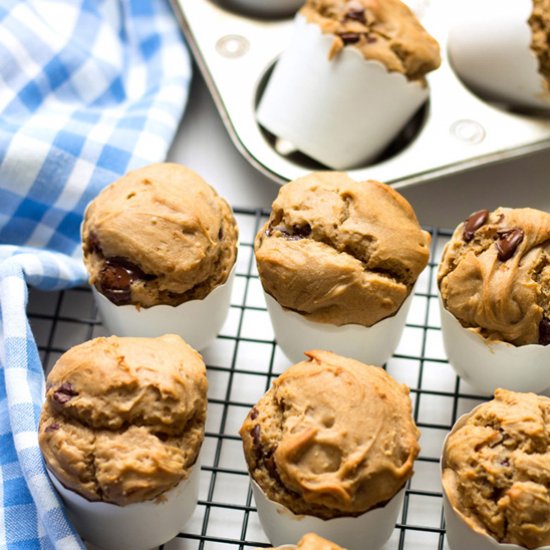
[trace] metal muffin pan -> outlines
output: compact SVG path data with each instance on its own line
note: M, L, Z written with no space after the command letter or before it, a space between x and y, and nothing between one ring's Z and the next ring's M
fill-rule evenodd
M368 165L346 170L355 180L376 179L391 184L397 188L432 180L438 177L521 156L550 147L550 118L547 114L513 112L476 96L462 83L453 70L447 56L446 40L453 9L453 0L408 0L409 4L427 30L437 39L441 47L442 61L441 67L428 75L430 99L379 159ZM286 44L290 34L293 18L292 12L285 17L269 17L269 4L280 5L281 0L172 0L186 38L209 89L223 121L237 149L257 169L279 184L324 167L294 150L292 146L268 134L256 122L255 109L269 73ZM246 9L256 3L263 8L256 14Z

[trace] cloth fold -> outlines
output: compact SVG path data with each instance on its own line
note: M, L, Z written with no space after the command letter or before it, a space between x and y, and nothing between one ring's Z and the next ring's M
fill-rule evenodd
M44 372L26 313L29 284L43 290L57 290L85 283L86 275L81 259L79 229L86 204L105 186L133 168L165 159L185 107L191 75L190 59L174 15L167 0L5 0L0 7L0 284L0 549L73 549L85 547L67 518L46 473L37 442L37 425L44 392Z

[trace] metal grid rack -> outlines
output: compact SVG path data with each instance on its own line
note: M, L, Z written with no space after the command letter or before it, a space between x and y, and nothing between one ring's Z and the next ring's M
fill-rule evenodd
M275 343L255 264L253 250L254 236L268 214L264 210L234 209L241 233L237 272L228 319L216 341L202 352L208 368L209 390L209 405L205 439L201 453L201 475L198 507L178 536L164 546L165 550L257 548L270 546L259 522L252 497L238 430L249 409L268 388L273 379L291 364ZM489 397L479 395L456 376L446 359L441 339L436 281L437 265L443 246L450 236L450 231L431 229L432 246L430 263L419 279L403 336L395 353L385 367L394 378L410 387L415 421L421 431L421 452L415 466L415 473L408 485L398 523L384 549L417 550L446 548L439 469L439 460L443 440L456 418ZM60 355L70 347L88 339L105 334L97 315L90 289L85 287L54 293L48 293L31 290L28 309L30 322L47 372Z

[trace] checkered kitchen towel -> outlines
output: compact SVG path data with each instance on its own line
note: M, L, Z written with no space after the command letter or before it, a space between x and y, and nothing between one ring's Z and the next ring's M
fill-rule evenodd
M37 444L37 423L44 390L44 378L37 349L26 316L27 284L43 289L59 289L85 282L85 273L80 259L79 226L85 206L102 188L130 169L164 159L186 103L190 77L190 61L168 0L1 0L0 5L0 451L0 549L75 549L84 547L66 517L47 478Z

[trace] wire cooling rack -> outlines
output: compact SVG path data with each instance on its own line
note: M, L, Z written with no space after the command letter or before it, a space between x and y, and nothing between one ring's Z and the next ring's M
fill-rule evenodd
M272 381L290 364L275 342L254 260L253 243L257 231L267 218L266 211L234 209L241 233L236 277L228 319L216 341L202 352L208 368L209 390L209 405L205 439L201 453L201 475L198 507L194 514L175 539L164 545L165 550L260 548L270 546L259 522L251 492L238 429L251 407L269 387ZM419 279L403 335L397 350L385 367L396 380L410 386L414 417L421 432L421 452L415 464L415 474L408 484L398 523L384 549L415 550L446 548L439 469L439 459L444 438L457 418L488 398L479 395L456 376L446 359L441 338L436 279L437 265L443 246L450 236L450 231L432 229L431 261ZM47 372L60 355L70 347L94 337L106 334L98 318L90 289L86 286L52 294L31 290L28 311L31 325Z

